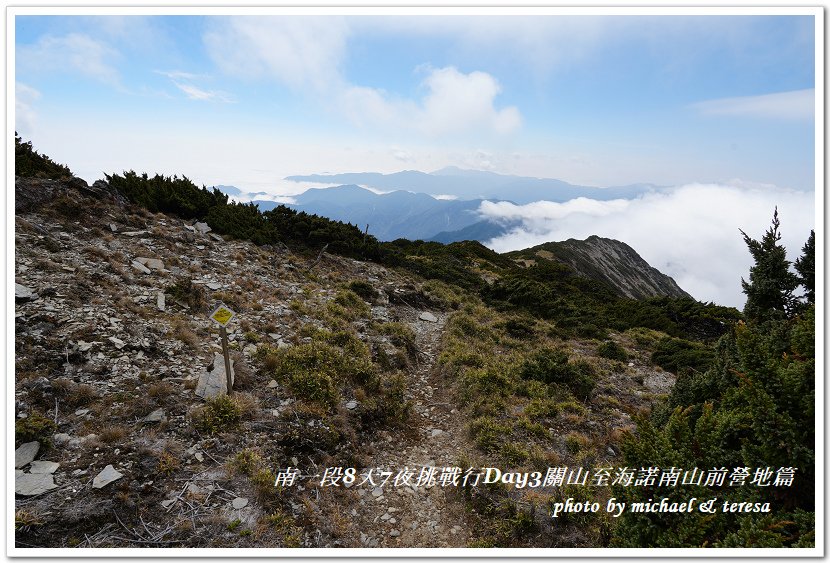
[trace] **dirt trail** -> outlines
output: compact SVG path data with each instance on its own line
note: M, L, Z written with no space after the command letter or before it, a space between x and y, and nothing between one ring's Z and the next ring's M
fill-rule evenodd
M356 501L349 513L353 547L465 547L470 537L465 515L458 491L455 487L395 485L395 476L406 467L414 473L409 483L416 484L423 467L436 467L436 478L445 467L456 466L465 449L467 440L463 422L455 409L451 390L441 381L436 364L440 349L440 339L448 314L435 312L436 322L419 320L419 312L411 309L406 312L406 320L415 331L419 362L409 373L408 398L414 405L414 427L403 431L381 433L373 443L374 451L368 466L394 472L384 486L359 485L363 479L359 475L351 491Z

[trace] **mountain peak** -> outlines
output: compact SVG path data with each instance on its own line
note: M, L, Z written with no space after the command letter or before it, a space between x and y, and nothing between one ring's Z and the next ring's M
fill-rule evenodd
M669 276L661 272L649 264L632 248L622 241L591 235L584 240L572 239L559 242L550 242L510 254L524 261L551 260L566 264L581 275L607 284L622 296L637 299L666 296L671 297L691 297Z

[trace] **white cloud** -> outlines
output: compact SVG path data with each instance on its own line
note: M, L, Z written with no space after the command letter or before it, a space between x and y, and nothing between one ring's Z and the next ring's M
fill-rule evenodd
M754 96L725 98L694 103L691 107L703 115L716 116L730 116L792 120L814 120L815 89L800 90Z
M78 33L71 33L64 36L42 36L36 44L17 47L17 63L31 71L75 71L92 78L114 86L120 86L120 77L114 63L119 57L118 52L105 43L96 40L87 35Z
M341 102L345 114L357 124L377 127L388 130L403 129L419 132L429 137L474 133L495 134L500 135L512 133L521 126L521 116L517 108L511 106L500 109L495 107L495 99L501 89L497 80L487 73L476 71L466 74L452 67L431 70L421 85L426 92L421 100L397 99L378 89L356 86L349 87L342 95Z
M311 16L241 17L210 19L210 27L202 37L209 55L221 70L230 75L252 78L268 77L295 90L306 90L327 106L340 111L355 124L380 128L386 131L404 130L423 134L429 137L474 132L505 134L518 130L522 120L518 109L513 106L497 109L493 102L502 89L499 82L490 74L478 70L466 74L453 67L430 69L422 84L425 95L419 100L395 97L382 90L351 83L345 75L342 67L346 58L348 38L354 31L355 22L344 18Z
M494 106L494 98L502 90L496 79L486 73L477 71L465 74L452 67L434 70L424 82L430 91L423 101L423 129L434 136L466 129L482 127L501 134L512 132L521 125L521 117L515 106L497 110Z
M680 286L697 299L741 308L745 300L740 284L741 277L747 278L752 261L738 229L742 229L754 238L760 238L770 223L774 206L778 206L781 222L782 242L789 250L788 258L792 261L797 257L815 221L814 193L774 188L742 187L708 184L691 184L663 193L648 194L633 200L598 201L581 198L564 203L538 202L522 206L505 203L484 202L480 209L482 215L499 221L520 220L523 225L506 235L488 242L488 246L500 252L525 248L546 242L572 238L583 239L594 234L623 241L631 246L651 265L674 278Z
M225 92L210 90L204 90L191 84L182 83L177 81L173 81L173 84L180 90L190 99L202 101L219 101L231 104L232 100Z
M295 89L311 88L319 94L340 80L340 65L344 57L348 28L343 17L295 16L261 17L239 16L226 18L213 18L209 20L210 27L203 37L206 48L213 61L226 73L237 76L250 77L270 76Z
M37 120L37 116L33 107L34 102L41 97L40 92L33 88L20 82L15 82L15 131L19 133L23 138L30 139L35 127Z

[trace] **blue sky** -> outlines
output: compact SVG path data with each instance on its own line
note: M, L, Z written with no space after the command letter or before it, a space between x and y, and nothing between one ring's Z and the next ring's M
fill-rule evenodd
M285 175L315 172L433 170L449 165L555 178L592 185L618 185L636 182L671 184L738 180L813 190L814 150L813 142L814 34L812 17L760 16L320 16L287 17L167 16L18 16L15 23L17 129L44 151L65 162L90 181L122 167L183 173L202 183L232 183L245 188L274 189ZM94 132L94 136L77 143L78 130Z

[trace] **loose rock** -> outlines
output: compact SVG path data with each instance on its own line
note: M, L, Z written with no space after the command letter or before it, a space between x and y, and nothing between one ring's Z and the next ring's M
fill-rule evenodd
M60 465L59 463L50 461L32 461L30 467L30 474L51 474L55 472Z
M23 443L15 452L15 468L20 469L33 461L39 450L41 444L37 441Z
M162 261L158 259L144 257L140 257L135 260L142 264L151 270L164 270L164 265Z
M150 274L151 270L149 269L141 263L136 260L131 261L131 266L138 271L145 274Z
M53 436L52 440L55 446L63 446L67 444L71 440L71 436L66 433L58 433Z
M113 482L123 477L123 473L118 472L112 465L108 465L93 479L92 488L100 489Z
M419 319L427 322L436 323L438 322L438 318L433 314L429 312L423 312L419 315Z
M53 475L49 473L42 473L28 474L25 473L16 475L15 484L15 493L22 496L32 496L44 493L57 487L54 481Z
M34 300L38 299L38 294L29 288L20 284L15 283L15 303L23 303Z
M140 422L144 424L151 423L157 423L166 422L167 418L165 414L165 410L163 408L159 408L146 416Z
M233 498L232 504L233 508L238 510L243 508L248 505L249 502L247 498L242 497L238 497L234 499Z
M195 393L196 395L206 399L221 395L227 394L227 383L225 369L224 358L222 354L215 354L211 369L203 371L199 378ZM233 360L231 360L231 382L233 385L234 377Z

